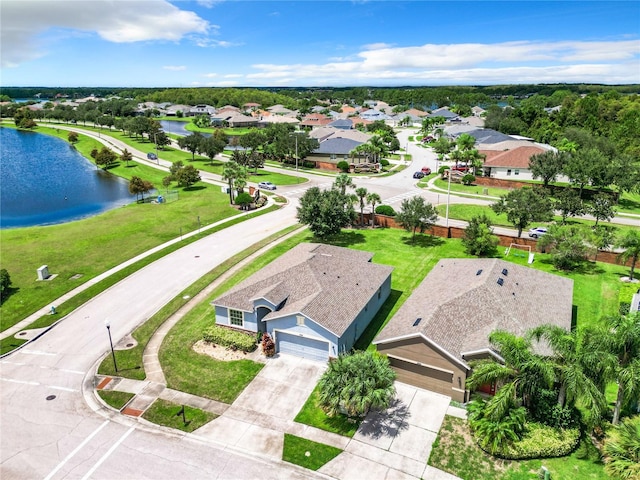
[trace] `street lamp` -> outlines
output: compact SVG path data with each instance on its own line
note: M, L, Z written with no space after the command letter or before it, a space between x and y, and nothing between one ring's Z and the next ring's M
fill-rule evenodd
M450 196L451 178L452 170L451 165L448 170L448 188L447 193L446 214L446 225L448 228L449 224L449 204Z
M298 138L297 133L299 132L295 131L297 132L293 132L289 135L293 135L295 139L295 161L296 179L296 183L299 183L298 161Z
M108 320L105 320L105 325L107 329L108 333L111 351L115 370L116 374L118 372L118 368L117 366L115 354L112 339L110 329L110 324Z
M157 137L157 133L154 132L154 139L156 154L156 158L157 164L159 164L158 149Z

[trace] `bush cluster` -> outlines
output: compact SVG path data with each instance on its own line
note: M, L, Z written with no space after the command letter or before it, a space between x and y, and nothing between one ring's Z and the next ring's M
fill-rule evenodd
M213 343L230 348L234 350L240 350L246 352L253 352L257 347L256 341L254 335L245 333L235 330L217 325L215 325L205 330L203 336L203 340L207 342Z
M521 439L512 443L506 444L504 448L494 453L495 456L506 459L515 460L560 457L568 455L577 447L580 440L581 434L579 428L562 429L558 429L538 423L527 423L525 432Z
M396 214L395 210L391 206L387 205L380 205L376 207L375 212L377 214L389 216L395 216Z

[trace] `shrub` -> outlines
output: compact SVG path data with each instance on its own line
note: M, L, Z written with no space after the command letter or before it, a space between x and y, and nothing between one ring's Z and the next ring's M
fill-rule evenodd
M376 207L375 212L377 214L395 217L396 213L392 206L387 205L380 205Z
M271 357L275 355L275 344L269 334L265 332L262 337L262 348L263 352L267 357Z
M338 162L337 163L337 168L343 172L348 172L349 170L349 163L343 160Z
M250 194L246 192L241 192L243 193L238 194L236 198L235 199L235 204L238 205L242 206L243 210L247 208L249 204L251 204L253 200L253 198Z
M475 183L476 178L474 175L470 174L467 174L463 176L461 180L464 185L471 185L474 181Z
M450 167L445 165L446 166L441 166L438 170L438 174L441 174L439 175L444 176L444 173L450 169Z
M379 162L382 167L386 167L389 166L390 162L386 159L381 159L380 162Z
M234 350L240 350L246 352L253 352L257 347L254 335L242 332L221 326L215 325L206 329L203 335L203 340L207 342L213 343L230 348Z

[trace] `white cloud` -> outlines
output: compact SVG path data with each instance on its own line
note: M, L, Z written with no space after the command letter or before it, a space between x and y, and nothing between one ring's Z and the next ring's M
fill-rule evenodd
M227 74L223 76L225 77L223 78L241 78L245 76L242 74Z
M206 73L208 74L203 74L204 77L211 78L217 77L219 75L216 73Z
M382 43L384 42L378 42L380 43L375 43L371 44L363 45L364 50L375 50L391 48L393 44Z
M355 56L334 58L324 64L292 64L288 65L263 63L251 65L257 72L246 75L247 79L262 85L307 84L330 85L381 84L482 84L580 82L605 83L640 83L640 40L625 40L616 41L510 42L494 44L431 44L407 47L391 47L385 44L372 44Z
M192 12L184 11L164 0L126 1L108 1L104 0L76 1L70 0L42 1L2 0L2 15L0 21L2 66L16 66L23 62L32 60L46 54L46 50L43 35L55 30L68 36L73 35L78 31L95 33L105 40L116 43L162 40L167 41L178 41L185 37L193 34L206 35L216 28Z
M173 71L182 71L186 70L187 67L185 66L173 66L169 65L167 66L163 66L163 69Z

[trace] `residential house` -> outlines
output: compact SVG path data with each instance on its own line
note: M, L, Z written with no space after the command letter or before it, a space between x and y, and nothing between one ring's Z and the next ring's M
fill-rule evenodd
M302 243L287 252L213 302L217 324L253 332L267 332L273 337L277 352L290 354L314 360L325 361L351 349L389 295L391 286L392 267L371 263L373 253L322 244Z
M379 110L375 109L369 109L359 114L360 118L372 122L380 120L384 121L391 120L391 116L390 116L383 112Z
M330 124L333 120L332 118L323 114L319 113L313 113L305 116L300 123L300 127L314 128Z
M471 371L470 361L486 358L494 358L501 362L500 352L494 350L487 339L494 330L504 330L520 336L532 328L545 324L555 325L568 330L571 328L573 280L497 259L441 259L406 301L374 340L379 352L387 355L399 381L444 394L459 402L468 402L470 393L466 388L466 381ZM493 393L496 386L488 386L488 392Z
M333 135L319 143L319 148L315 150L306 157L304 161L312 161L316 162L317 166L321 168L336 168L338 162L343 160L351 163L351 158L350 154L353 149L364 143L353 139L342 137L334 137Z
M188 110L188 112L185 112L185 116L191 116L208 115L210 116L215 115L216 111L215 107L207 105L201 104L193 107Z
M534 155L543 153L547 150L539 146L530 144L523 146L518 146L514 149L498 150L480 149L479 153L485 156L485 160L483 166L483 175L486 177L511 180L533 180L534 178L529 167L530 158Z
M293 113L293 111L279 104L267 108L266 110L268 110L271 114L276 115L286 115L292 113Z
M475 106L471 108L472 114L475 117L479 117L483 116L486 112L486 110L478 106Z
M451 111L447 107L443 107L433 111L426 116L433 118L434 117L441 117L445 119L445 122L451 123L452 122L459 122L461 117L457 114Z
M351 119L345 118L346 119L341 119L335 120L326 125L330 126L331 127L344 130L349 130L353 128L353 122Z
M166 108L165 111L165 115L168 116L177 116L178 112L179 112L183 113L181 114L186 116L187 113L192 107L188 105L174 104L176 105L171 105Z

